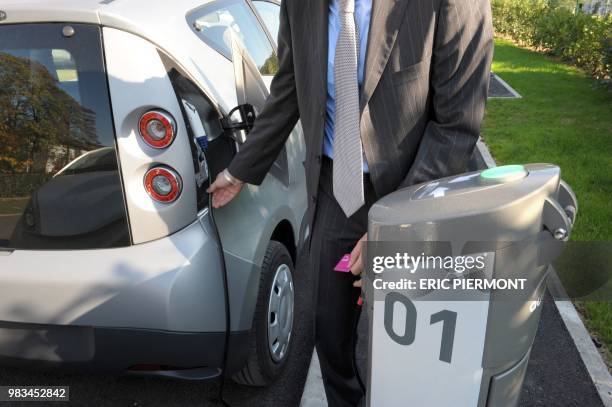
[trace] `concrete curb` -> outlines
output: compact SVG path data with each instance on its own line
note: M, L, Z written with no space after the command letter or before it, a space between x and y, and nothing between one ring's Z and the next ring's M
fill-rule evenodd
M311 361L308 374L300 404L300 407L320 407L327 406L327 401L324 389L321 371L317 353L314 349Z
M498 96L489 96L488 99L504 99L508 100L517 99L522 99L522 97L519 93L500 77L494 73L492 73L492 75L507 91L513 95L512 97Z
M489 168L496 167L497 165L488 148L481 137L477 143L476 147L478 155L481 158L483 165Z

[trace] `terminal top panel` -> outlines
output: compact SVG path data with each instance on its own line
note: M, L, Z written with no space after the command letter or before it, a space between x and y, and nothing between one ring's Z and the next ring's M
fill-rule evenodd
M554 195L557 191L560 178L560 168L550 164L531 164L506 166L454 176L399 190L382 198L372 208L369 215L372 222L381 224L420 223L497 211L498 209L529 197Z

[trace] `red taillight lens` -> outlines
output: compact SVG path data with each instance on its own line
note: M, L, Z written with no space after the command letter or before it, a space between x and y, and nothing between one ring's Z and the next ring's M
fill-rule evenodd
M180 195L182 188L182 182L180 177L174 170L163 167L155 167L146 172L144 182L145 188L150 196L155 200L162 203L170 203L175 201Z
M144 141L150 146L158 149L165 148L171 145L176 135L176 125L172 116L164 111L154 110L148 112L141 116L139 123L139 132Z

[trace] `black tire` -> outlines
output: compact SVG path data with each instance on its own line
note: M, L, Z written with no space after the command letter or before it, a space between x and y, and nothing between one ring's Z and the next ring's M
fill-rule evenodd
M278 361L274 360L268 342L268 306L274 278L279 267L284 264L288 266L291 277L295 273L292 259L287 249L281 242L271 241L266 252L262 267L259 285L258 298L253 320L252 328L249 334L249 356L243 368L232 377L234 381L240 384L252 386L267 386L273 383L283 372L290 354L293 340L290 339L282 360Z

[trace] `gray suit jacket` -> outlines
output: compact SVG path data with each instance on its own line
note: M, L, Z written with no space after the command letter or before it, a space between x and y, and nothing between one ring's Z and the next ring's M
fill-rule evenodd
M489 0L373 0L370 34L366 56L365 77L361 92L361 136L374 187L379 198L399 188L465 171L478 137L486 101L492 52L492 26ZM243 181L259 185L277 157L297 120L301 119L307 147L306 172L309 196L316 202L324 133L327 89L328 19L328 0L282 0L278 47L279 69L272 83L270 95L250 134L229 167L230 173Z

